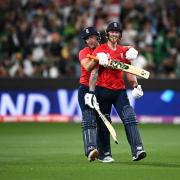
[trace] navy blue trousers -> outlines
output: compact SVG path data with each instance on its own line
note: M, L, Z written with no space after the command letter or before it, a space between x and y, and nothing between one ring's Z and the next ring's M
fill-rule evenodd
M110 116L111 110L113 104L118 114L122 120L123 121L122 115L122 111L124 106L130 105L129 99L128 98L127 93L125 89L121 90L112 90L97 86L96 89L96 95L98 102L100 106L101 111L105 114L109 114Z
M100 108L102 112L107 118L111 123L110 115L112 107L112 105L114 105L120 117L122 112L123 106L129 105L129 101L126 92L126 90L120 90L116 91L96 86L96 94L97 100L99 104ZM102 159L106 156L112 156L111 152L110 139L110 134L109 132L100 118L99 118L97 122L98 131L97 132L98 136L97 141L99 153L99 158Z
M88 86L80 85L79 89L78 90L78 100L82 113L82 130L84 146L85 155L88 156L88 155L93 149L97 148L97 126L96 119L97 119L96 115L96 111L93 109L92 109L87 105L85 105L85 102L84 97L87 92L89 92L89 88Z
M97 100L99 103L100 108L103 114L104 114L108 117L111 117L110 116L112 105L114 106L116 110L124 125L127 138L128 141L131 147L132 156L135 156L139 148L143 148L143 147L141 139L138 128L137 127L137 123L136 116L133 109L130 105L126 90L125 89L119 90L112 90L97 86L96 89L96 94ZM103 121L97 121L98 125L98 145L100 156L106 156L110 154L111 155L110 141L110 137L109 133L107 129L102 122Z
M86 105L85 106L85 102L84 98L85 94L89 92L89 87L84 85L80 85L78 91L78 101L81 111L83 112L88 109L90 108Z

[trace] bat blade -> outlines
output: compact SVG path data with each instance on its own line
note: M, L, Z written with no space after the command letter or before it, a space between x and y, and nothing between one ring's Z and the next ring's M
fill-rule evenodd
M111 124L104 115L105 114L101 114L103 113L98 109L99 110L96 109L99 115L103 121L110 133L112 137L116 144L118 144L119 143L117 137L116 132L112 125Z
M148 79L150 75L150 72L149 72L144 69L139 68L135 66L128 64L118 61L114 60L110 60L109 63L108 67L115 69L121 70L135 75L143 78ZM98 60L98 58L89 54L88 53L87 57L90 58L94 60Z
M113 68L114 69L116 69L124 71L138 76L142 77L146 79L148 79L150 75L150 72L149 72L145 70L132 65L120 62L114 60L110 60L110 62L109 66Z

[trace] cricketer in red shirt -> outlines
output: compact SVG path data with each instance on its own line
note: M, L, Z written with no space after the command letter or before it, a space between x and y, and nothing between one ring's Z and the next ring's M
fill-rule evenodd
M114 90L126 89L125 88L125 84L123 78L123 71L122 71L115 69L108 68L101 66L99 66L99 71L98 75L97 86L99 86ZM130 61L125 58L125 54L126 52L129 48L124 46L118 45L116 46L116 50L112 50L107 44L102 44L96 48L93 52L93 55L96 56L98 52L99 53L102 52L106 53L109 59L113 59L117 61L120 61L124 63L130 63Z
M86 47L79 52L79 56L80 66L81 70L80 85L78 89L78 100L79 104L82 114L82 124L81 122L82 127L82 131L84 148L85 155L87 156L88 161L93 161L97 159L98 158L97 139L97 135L96 112L88 106L86 105L85 100L85 94L89 92L89 81L91 73L91 71L97 64L97 62L93 61L86 57L88 53L89 54L92 54L93 51L99 44L98 38L99 34L94 27L86 27L81 33L81 37L85 43ZM94 95L93 95L91 96L96 96Z
M117 22L112 22L107 26L106 33L107 39L107 43L99 46L94 50L92 55L98 57L100 66L92 71L93 73L91 74L95 74L93 71L98 71L98 77L95 90L99 107L108 120L111 121L110 119L112 104L123 123L125 130L127 139L131 149L131 155L133 161L138 161L146 157L146 152L145 152L141 138L137 124L138 124L134 110L130 103L126 90L125 85L123 78L123 71L107 68L109 59L113 59L125 63L130 63L130 61L137 57L138 52L134 48L122 46L118 44L121 39L122 35L122 29L121 25ZM102 121L97 121L99 130L98 137L98 147L100 147L98 159L102 162L114 162L114 159L112 157L110 139L110 135L107 129L104 125ZM133 97L139 97L143 96L142 89L136 89L138 88L133 86L134 88L132 92L135 90L138 93ZM137 80L134 75L132 79L134 85L138 85ZM84 97L91 97L91 93L87 93ZM90 102L89 100L89 106L94 102L92 97ZM90 88L92 86L90 83Z

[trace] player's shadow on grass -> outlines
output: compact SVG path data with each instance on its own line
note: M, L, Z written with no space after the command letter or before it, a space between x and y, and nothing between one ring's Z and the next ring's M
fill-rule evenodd
M176 168L180 168L180 164L172 163L167 163L163 162L165 163L159 162L144 162L140 161L142 162L120 162L120 164L123 164L135 166L148 166L157 167L161 167Z

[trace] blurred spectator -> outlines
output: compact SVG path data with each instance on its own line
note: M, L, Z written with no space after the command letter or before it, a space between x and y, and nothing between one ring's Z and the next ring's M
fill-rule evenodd
M133 23L129 20L130 21L126 21L124 27L123 32L122 39L121 43L127 45L135 46L135 43L138 36L138 34L137 30L133 27Z
M104 30L110 21L121 21L123 25L123 38L121 43L135 46L139 51L138 57L133 64L151 71L151 78L180 78L180 42L179 38L180 32L180 2L176 0L169 1L165 0L156 1L152 0L72 0L0 0L0 23L1 27L0 34L0 77L44 77L57 78L63 76L79 76L80 72L78 62L77 53L83 44L79 36L80 31L87 26L95 26L102 36L101 42L105 42L105 34Z

